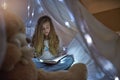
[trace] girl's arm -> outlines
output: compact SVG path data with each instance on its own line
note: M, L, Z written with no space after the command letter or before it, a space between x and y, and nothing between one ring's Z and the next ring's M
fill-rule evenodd
M63 40L59 38L59 47L58 52L58 56L61 56L67 54L67 47L65 46L64 45L62 41Z

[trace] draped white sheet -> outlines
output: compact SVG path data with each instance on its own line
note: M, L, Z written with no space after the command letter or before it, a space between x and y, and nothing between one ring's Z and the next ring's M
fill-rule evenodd
M65 0L61 0L55 1L57 0L52 1L44 0L45 1L41 1L42 6L48 14L52 16L61 26L59 24L59 26L63 32L69 32L70 32L69 34L65 33L64 33L65 35L61 37L63 39L67 41L67 42L70 41L70 38L66 39L66 37L73 37L69 36L71 32L70 31L74 32L75 30L77 36L73 35L74 37L74 38L70 43L68 49L68 53L73 54L75 58L75 62L82 62L87 64L88 68L88 80L90 80L107 79L111 80L113 79L120 74L119 71L120 71L119 69L120 63L119 65L120 57L120 50L117 48L120 48L120 37L114 32L107 28L101 23L92 16L78 1L69 0L63 1ZM71 27L67 28L68 27L64 25L66 21L69 22L70 26ZM92 76L90 71L90 69L91 70L94 72ZM68 29L68 31L62 28L65 27ZM93 66L88 66L91 62ZM57 30L58 34L59 35L60 35L59 30ZM89 43L89 40L91 40L91 43ZM89 37L90 39L87 38ZM117 73L118 70L118 75ZM62 26L64 27L60 27ZM78 32L77 30L78 28ZM117 72L116 70L117 68ZM80 37L77 37L78 36ZM85 55L82 55L83 54ZM98 75L95 75L96 74ZM90 77L91 76L93 77Z

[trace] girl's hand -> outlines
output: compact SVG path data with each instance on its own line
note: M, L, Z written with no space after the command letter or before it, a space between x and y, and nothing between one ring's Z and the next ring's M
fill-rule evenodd
M59 51L59 56L61 56L67 54L67 48L65 47L64 46L60 52Z
M36 57L37 59L37 54L35 50L33 54L35 59Z

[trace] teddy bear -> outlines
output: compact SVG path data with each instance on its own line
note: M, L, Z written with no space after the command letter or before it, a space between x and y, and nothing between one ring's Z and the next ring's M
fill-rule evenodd
M86 80L87 78L87 69L85 64L78 63L73 65L72 67L67 70L63 70L52 72L47 72L41 69L37 69L33 61L32 61L34 49L30 47L28 47L28 44L26 40L25 30L25 26L21 19L19 17L12 13L6 10L4 12L5 27L6 31L6 50L4 59L0 69L0 80Z
M71 67L69 68L71 69L66 70L62 70L51 72L47 72L43 70L38 70L38 80L87 80L87 69L85 64L81 63L77 63L75 64Z
M33 53L34 49L32 48L30 48L26 45L28 45L26 39L25 30L25 26L21 19L19 17L7 10L2 11L4 12L4 18L6 33L6 51L3 63L2 64L0 71L0 80L37 80L37 71L36 67L31 59L33 57Z

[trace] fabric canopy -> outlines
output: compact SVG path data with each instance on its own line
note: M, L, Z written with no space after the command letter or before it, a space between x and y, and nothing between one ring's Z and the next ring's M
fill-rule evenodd
M56 0L52 1L45 0L40 2L44 12L51 16L58 24L55 26L57 27L56 32L57 30L59 37L60 35L63 40L63 44L64 43L68 42L70 44L67 44L69 49L68 52L69 54L73 54L75 58L75 63L80 62L82 62L88 65L88 68L89 73L92 73L89 70L92 70L93 74L94 76L95 80L98 80L98 76L99 76L99 79L103 79L104 77L109 79L113 79L117 76L118 76L120 70L119 69L120 64L118 63L119 59L120 55L119 57L120 50L118 49L120 46L120 36L114 32L109 29L104 25L97 20L76 0L76 1L69 0L63 1L64 0L54 1ZM66 22L70 24L66 26ZM94 66L89 66L89 64L91 64ZM88 79L92 78L89 76ZM97 76L95 75L96 73L98 74ZM90 68L94 68L95 69L90 69ZM61 32L62 30L62 34ZM72 38L72 42L71 40ZM118 70L118 74L117 72ZM87 74L89 75L91 74Z

